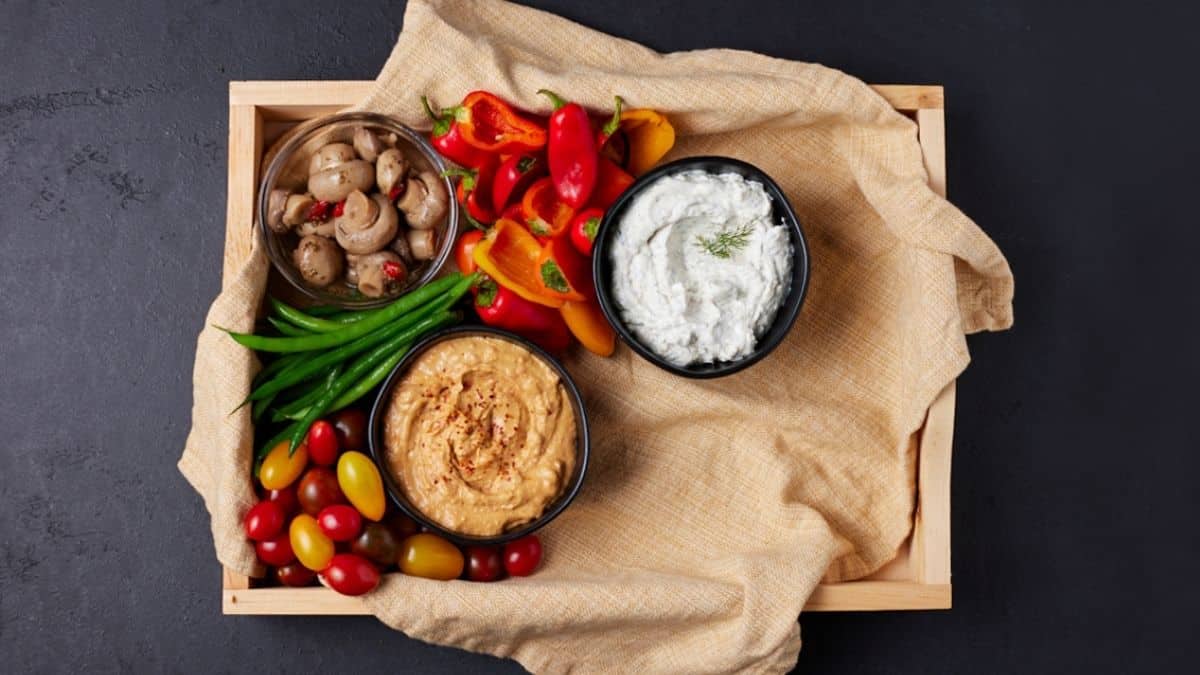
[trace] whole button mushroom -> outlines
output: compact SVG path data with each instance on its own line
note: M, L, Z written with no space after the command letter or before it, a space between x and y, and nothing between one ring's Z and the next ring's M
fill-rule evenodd
M376 134L364 127L360 127L355 130L352 141L354 149L360 158L368 162L375 162L378 156L385 150L385 146Z
M329 239L315 235L309 235L302 238L293 254L293 262L307 283L320 287L324 287L336 280L341 275L343 268L343 256L335 243Z
M290 228L305 222L311 209L315 202L308 194L292 194L288 196L282 217L282 223Z
M354 263L354 275L357 279L356 283L359 291L367 297L380 297L400 288L403 284L407 276L407 268L397 255L389 251L379 251L368 255L357 257Z
M409 226L418 230L425 230L436 227L446 214L448 203L448 196L443 179L432 171L423 171L419 175L409 178L403 195L397 203L397 208L404 213ZM414 246L414 255L417 255Z
M398 149L392 148L384 151L379 155L376 161L376 183L382 193L391 196L394 188L399 185L403 190L403 182L408 171L408 162Z
M354 190L368 190L375 179L375 170L371 163L357 158L352 147L341 143L325 145L315 153L310 161L310 175L308 181L308 190L315 199L332 203L342 201Z
M350 193L344 205L342 215L334 219L336 239L339 245L349 253L361 255L378 251L386 247L396 235L399 225L398 212L384 196L376 193L369 197L362 192L357 190Z

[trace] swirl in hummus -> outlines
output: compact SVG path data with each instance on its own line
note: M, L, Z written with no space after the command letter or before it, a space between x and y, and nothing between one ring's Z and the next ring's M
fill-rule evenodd
M466 336L439 341L417 357L394 389L384 421L384 440L389 467L408 500L428 518L451 532L479 536L494 536L536 519L560 496L576 465L576 420L567 392L557 373L537 356L517 344L499 338Z

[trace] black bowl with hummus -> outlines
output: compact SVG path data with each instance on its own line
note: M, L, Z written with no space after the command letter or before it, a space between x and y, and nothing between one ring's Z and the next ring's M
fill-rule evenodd
M384 382L371 411L369 445L391 499L405 513L429 529L461 544L500 544L531 533L551 521L569 505L582 485L589 454L587 419L580 393L563 366L534 344L510 332L483 326L465 326L439 331L415 345Z
M692 378L713 378L735 373L763 359L783 341L798 317L806 291L811 263L802 227L783 191L765 172L739 159L706 156L681 159L657 168L638 179L606 213L593 244L593 275L601 310L623 340L642 357L671 373Z

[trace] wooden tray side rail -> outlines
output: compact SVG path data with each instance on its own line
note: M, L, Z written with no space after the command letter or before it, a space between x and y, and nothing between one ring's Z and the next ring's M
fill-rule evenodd
M866 580L820 585L808 601L804 611L852 611L946 609L951 608L950 549L950 473L956 385L951 382L930 406L924 426L913 441L918 445L917 505L912 534L894 561ZM340 111L364 99L373 83L367 81L271 81L263 82L230 82L229 117L228 196L223 285L250 253L259 167L264 149L284 131L299 122ZM225 568L222 576L223 612L227 614L270 615L360 615L368 613L360 599L340 595L323 587L299 588L256 588L246 576ZM931 187L945 197L946 190L943 88L935 85L873 85L874 89L899 111L915 120Z

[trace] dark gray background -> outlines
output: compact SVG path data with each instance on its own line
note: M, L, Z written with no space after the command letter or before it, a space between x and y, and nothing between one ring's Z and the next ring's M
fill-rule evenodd
M660 50L730 47L828 64L872 82L943 83L948 93L949 194L1000 244L1017 277L1016 329L969 339L975 361L960 381L953 482L955 608L952 612L804 615L801 670L859 672L1117 672L1169 670L1194 648L1198 535L1196 389L1196 163L1196 4L1088 3L1055 10L1042 2L933 2L905 8L894 2L590 2L533 3ZM193 340L219 284L225 207L227 82L232 79L368 79L381 67L402 21L402 2L170 3L1 2L0 9L0 446L3 514L0 518L0 649L7 672L404 670L424 672L518 671L516 664L414 642L367 618L240 618L220 616L218 572L201 503L174 468L190 421Z

